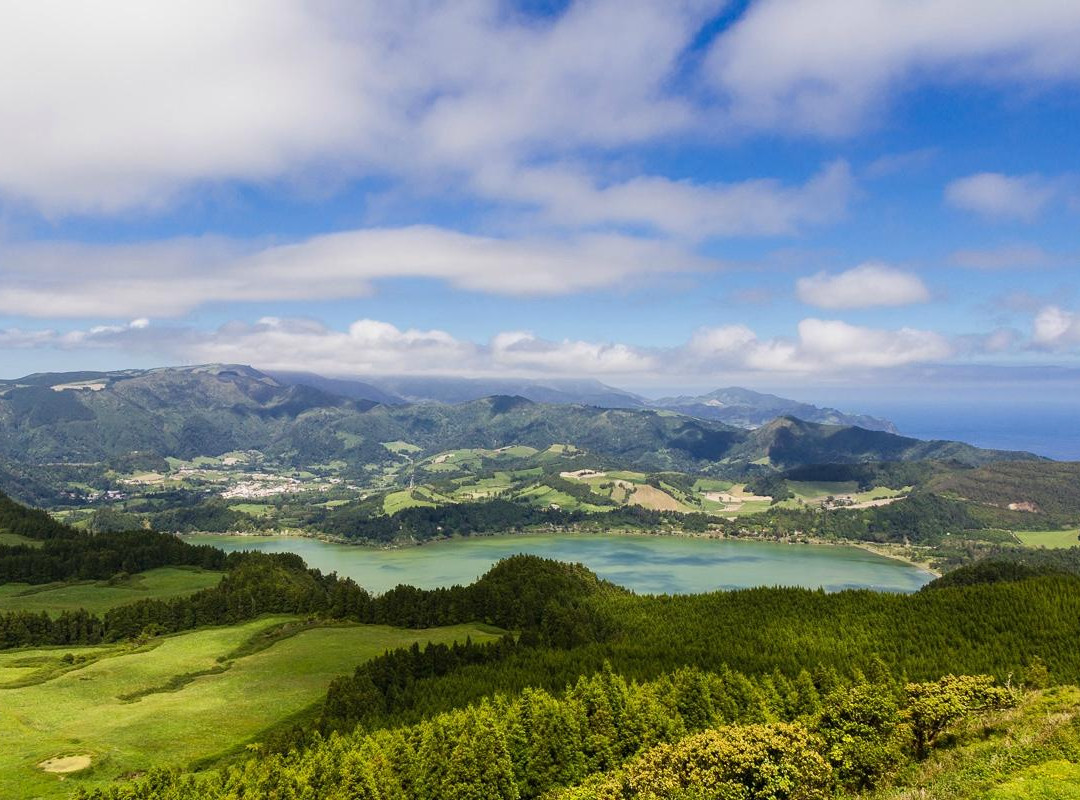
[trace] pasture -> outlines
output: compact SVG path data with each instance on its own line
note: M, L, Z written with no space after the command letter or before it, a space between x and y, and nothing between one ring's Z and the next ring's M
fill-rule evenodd
M185 595L216 585L224 573L189 567L165 567L136 574L119 581L83 581L34 585L22 583L0 584L0 613L9 611L48 612L53 615L83 608L96 615L116 606L144 599L160 599Z
M1080 532L1075 529L1068 530L1034 531L1014 531L1013 535L1024 545L1034 547L1044 547L1053 549L1060 548L1080 547Z
M391 649L419 642L486 641L498 635L494 629L473 624L417 631L356 624L312 624L295 617L276 616L233 626L207 629L161 638L141 647L125 644L92 647L21 649L0 652L0 791L3 798L44 798L68 796L75 787L93 787L154 766L209 765L243 750L260 733L313 709L334 677L349 673L358 664ZM90 766L70 773L45 771L49 766L83 764L88 757Z
M17 534L5 531L0 531L0 546L19 546L40 547L44 544L42 541L33 539Z

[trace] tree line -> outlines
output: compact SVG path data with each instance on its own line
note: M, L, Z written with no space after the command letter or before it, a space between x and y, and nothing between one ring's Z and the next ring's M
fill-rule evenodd
M265 753L216 774L199 776L157 769L136 784L80 793L82 800L211 800L251 796L370 800L499 800L706 797L782 800L824 800L839 791L871 789L908 761L924 757L948 725L966 716L1013 705L1018 695L987 676L947 676L940 681L902 685L885 673L872 682L863 677L847 684L815 685L807 673L781 687L762 685L743 675L683 668L646 682L628 681L606 665L598 674L578 679L557 693L530 688L515 696L496 695L462 709L436 715L410 726L332 734L286 753Z

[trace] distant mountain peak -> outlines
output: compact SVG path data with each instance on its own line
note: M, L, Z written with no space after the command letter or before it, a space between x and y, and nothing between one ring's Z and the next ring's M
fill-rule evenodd
M651 403L655 407L668 409L692 416L720 421L739 427L754 429L764 426L779 417L788 417L799 420L829 425L853 426L892 433L898 432L895 425L888 420L867 415L847 413L833 408L822 407L740 387L723 387L700 396L682 396L662 398Z

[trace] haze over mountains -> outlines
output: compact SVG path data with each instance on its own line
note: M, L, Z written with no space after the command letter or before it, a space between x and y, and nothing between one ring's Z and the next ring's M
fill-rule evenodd
M537 396L561 396L565 403L537 402L519 394L488 396L453 404L439 402L431 395L467 397L469 392L498 387L481 383L399 381L396 385L417 400L423 390L425 402L394 406L364 396L359 383L276 378L247 366L211 365L102 373L39 374L0 384L0 458L19 463L99 462L141 452L187 459L241 450L258 450L285 463L299 466L339 460L351 465L380 463L396 457L385 444L404 441L426 453L473 447L495 448L515 444L541 448L565 442L597 454L651 470L702 469L784 468L811 463L946 459L974 465L994 460L1035 458L1031 454L984 450L957 442L923 441L849 425L822 424L773 413L791 402L764 396L771 405L753 412L754 393L714 393L710 401L727 397L747 401L734 407L746 425L772 414L773 420L752 430L663 408L605 408L569 401L574 397L600 395L603 384L519 385ZM725 408L680 398L669 401L674 408Z
M602 408L658 408L750 429L759 427L780 416L792 416L804 421L838 425L853 425L868 429L898 433L895 425L888 420L867 415L846 413L833 408L821 408L805 403L737 387L722 388L701 396L668 397L655 400L590 379L476 379L397 376L370 378L365 381L327 378L310 373L270 372L271 376L285 383L307 385L355 399L363 399L388 404L400 404L426 402L461 403L496 395L519 396L540 403L591 405Z

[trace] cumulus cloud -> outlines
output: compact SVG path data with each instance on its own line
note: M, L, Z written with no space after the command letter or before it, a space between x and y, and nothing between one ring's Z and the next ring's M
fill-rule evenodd
M870 262L837 274L822 272L815 275L799 279L796 285L798 298L804 303L826 309L848 309L881 306L901 306L924 302L930 298L930 292L918 276L883 264Z
M475 236L429 226L412 226L403 228L364 229L324 235L289 244L260 243L219 238L181 239L134 245L97 245L66 243L41 243L0 248L0 263L6 278L0 289L0 313L44 317L90 317L177 316L208 302L245 302L337 299L367 295L377 280L406 277L437 279L459 289L510 295L557 295L604 288L680 271L716 269L716 262L697 257L670 243L615 234L593 234L567 238L515 239Z
M881 369L945 359L954 353L953 347L945 337L932 331L904 328L896 330L876 329L851 325L841 321L810 318L798 323L796 338L760 339L747 328L728 327L698 331L691 344L691 351L706 362L715 361L728 366L737 366L765 372L832 372L859 369Z
M994 85L1024 82L1039 86L1053 80L1074 80L1080 77L1080 54L1074 44L1080 36L1080 5L1058 0L1030 0L1024 3L970 0L760 0L714 42L705 64L706 74L721 95L734 122L747 126L793 128L830 135L845 134L868 123L901 83L967 81Z
M1080 316L1075 312L1053 305L1049 305L1040 310L1034 319L1032 340L1036 346L1048 349L1062 349L1074 346L1080 345Z
M322 372L333 375L350 374L412 372L418 373L467 371L479 368L479 348L471 343L458 340L442 330L400 329L388 323L372 320L357 320L344 332L331 329L319 323L307 320L264 318L254 324L232 323L212 333L189 333L180 345L187 359L202 362L249 363L269 368Z
M1035 220L1057 194L1057 186L1038 175L1010 176L999 173L980 173L952 181L945 188L945 200L952 206L991 218L1016 220L1029 222Z
M266 317L252 323L232 322L212 331L134 321L129 324L63 332L52 331L0 330L0 346L65 349L121 348L184 363L249 363L262 368L315 371L330 375L394 374L432 374L474 376L614 376L649 381L668 378L693 379L737 373L832 374L893 368L948 359L955 351L954 345L939 333L909 328L891 330L862 327L835 320L805 319L799 323L795 337L760 338L750 327L738 324L701 328L684 344L666 348L642 347L626 343L544 339L526 331L505 331L483 342L462 339L442 330L402 329L384 321L361 319L340 331L313 320Z
M687 128L695 114L692 105L669 90L670 80L685 46L710 13L707 2L600 1L574 4L552 20L511 12L499 1L402 3L281 0L190 0L137 7L114 0L85 5L43 0L6 9L0 32L0 72L34 79L0 82L0 191L51 213L106 213L156 206L206 182L291 180L310 170L318 174L426 174L438 169L465 170L493 159L516 160L535 152L633 143Z
M624 344L565 340L554 342L543 340L528 332L504 332L494 337L489 351L494 365L511 369L564 374L591 375L615 373L636 374L648 372L658 368L658 360L653 354Z

